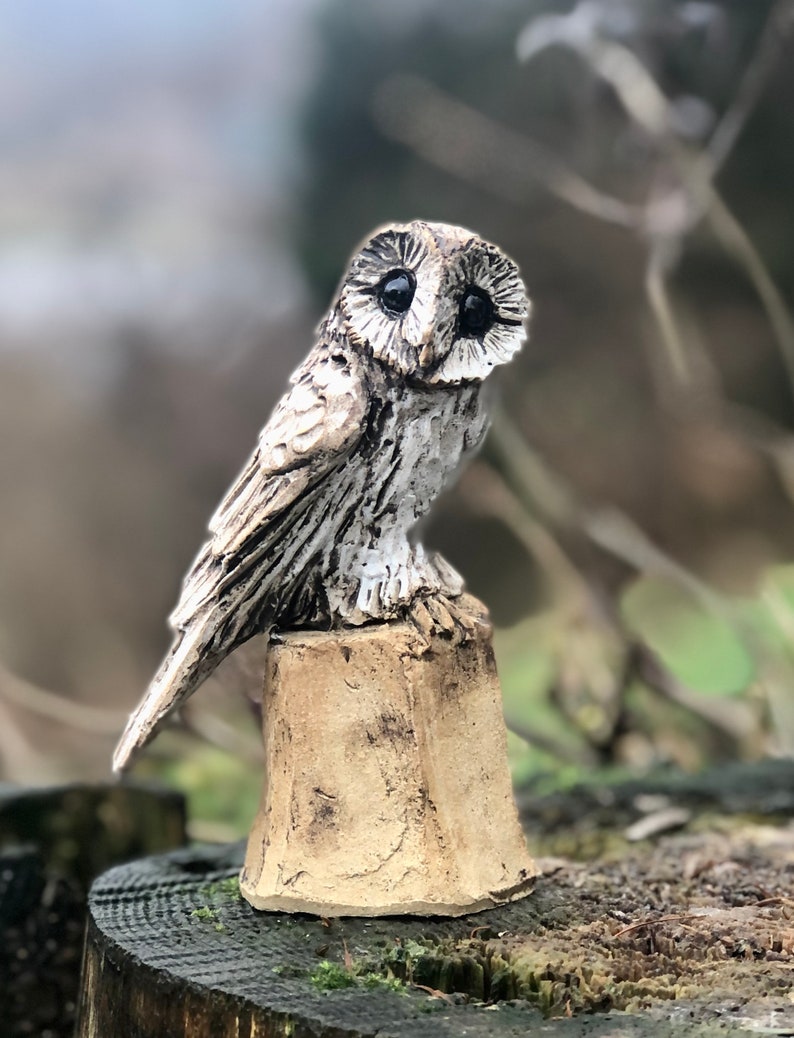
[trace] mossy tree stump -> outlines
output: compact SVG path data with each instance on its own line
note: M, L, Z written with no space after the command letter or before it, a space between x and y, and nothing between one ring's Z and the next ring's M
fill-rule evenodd
M244 854L242 846L187 850L110 871L92 888L79 1038L124 1034L137 1038L262 1036L418 1038L539 1033L546 1035L713 1036L763 1029L786 1033L794 1029L793 812L780 814L781 799L767 786L771 814L763 818L763 800L756 799L755 817L693 813L689 827L635 844L612 845L611 861L576 862L568 858L548 859L532 896L496 909L457 918L323 918L253 910L239 894L236 876Z

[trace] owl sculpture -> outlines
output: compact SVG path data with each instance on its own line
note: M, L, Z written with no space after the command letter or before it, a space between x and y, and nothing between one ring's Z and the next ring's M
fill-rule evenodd
M209 536L186 576L179 601L170 619L176 638L117 746L113 768L123 771L169 713L179 706L233 650L255 635L275 629L328 628L405 618L446 635L466 627L466 618L455 605L464 581L440 555L429 553L409 534L483 438L488 424L482 386L493 369L509 361L523 345L529 305L517 266L496 247L460 227L418 221L379 229L352 259L332 307L318 329L317 341L259 436L257 446L210 521Z

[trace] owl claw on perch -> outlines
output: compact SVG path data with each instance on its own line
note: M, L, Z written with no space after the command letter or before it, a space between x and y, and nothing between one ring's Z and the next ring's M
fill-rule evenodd
M482 441L489 422L480 390L493 369L508 362L523 345L529 305L517 267L495 246L456 226L418 221L379 229L352 259L313 348L260 435L258 444L212 517L207 538L188 573L171 620L175 640L117 746L113 768L124 771L170 713L179 707L233 650L255 635L273 630L343 629L410 616L426 637L466 642L476 628L460 598L462 581L448 564L409 540L408 534Z
M428 652L432 649L434 639L439 638L454 645L462 645L473 640L479 627L488 622L476 600L467 595L451 598L439 593L417 598L409 608L408 618L419 634Z

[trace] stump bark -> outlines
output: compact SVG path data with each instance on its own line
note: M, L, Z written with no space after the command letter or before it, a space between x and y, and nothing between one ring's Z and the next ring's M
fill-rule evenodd
M97 874L120 862L183 845L185 841L185 805L181 795L137 787L75 785L52 789L26 789L0 785L0 1012L0 1033L11 1038L35 1035L50 1038L71 1038L74 1029L88 885Z
M528 854L513 800L500 691L492 647L492 631L483 606L468 595L465 603L474 621L472 637L460 644L434 636L429 646L409 623L377 624L355 630L287 633L270 646L263 694L263 727L266 749L265 780L260 810L251 831L240 886L244 897L256 908L330 916L410 914L457 915L494 907L529 893L536 870Z

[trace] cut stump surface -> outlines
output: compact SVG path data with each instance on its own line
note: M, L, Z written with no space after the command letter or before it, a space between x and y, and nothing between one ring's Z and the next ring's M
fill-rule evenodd
M763 1029L781 1034L794 1032L794 902L791 898L794 869L794 828L744 823L734 832L679 832L642 845L620 860L586 865L566 859L548 859L534 895L509 905L461 918L320 919L302 915L257 912L240 897L236 876L243 856L243 846L193 848L111 870L92 888L79 1038L124 1034L142 1038L297 1036L407 1038L524 1034L705 1036Z

